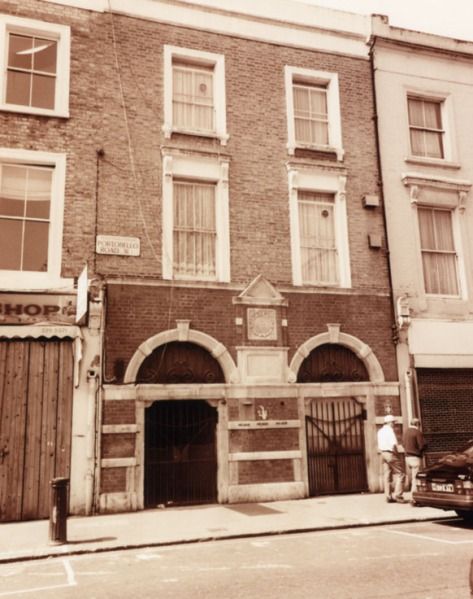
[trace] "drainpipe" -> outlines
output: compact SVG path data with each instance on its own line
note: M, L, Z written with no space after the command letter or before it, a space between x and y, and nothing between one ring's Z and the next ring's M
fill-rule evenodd
M414 407L413 384L413 377L412 370L408 369L405 373L405 379L406 399L407 417L407 421L409 424L413 417L415 412Z
M99 371L95 368L90 368L87 372L88 389L87 424L87 443L86 448L87 470L85 484L85 511L86 515L91 515L93 510L94 486L95 466L96 430L96 400L98 389Z

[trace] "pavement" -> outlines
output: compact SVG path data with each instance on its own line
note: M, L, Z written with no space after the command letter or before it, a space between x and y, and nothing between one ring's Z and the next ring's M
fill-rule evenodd
M448 512L433 508L414 507L409 504L386 503L383 494L369 494L325 496L305 499L242 504L218 504L184 507L172 507L117 514L68 517L67 522L67 543L52 546L49 542L49 520L43 520L0 524L0 563L4 563L69 555L207 541L214 540L336 529L443 519L456 516L454 512Z

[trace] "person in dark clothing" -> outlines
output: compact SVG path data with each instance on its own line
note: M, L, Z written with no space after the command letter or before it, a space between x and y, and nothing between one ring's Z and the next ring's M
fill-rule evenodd
M411 492L416 491L416 477L422 462L422 457L426 447L425 439L420 429L420 420L412 417L409 428L405 431L403 439L403 444L405 452L405 456L406 468L411 481Z

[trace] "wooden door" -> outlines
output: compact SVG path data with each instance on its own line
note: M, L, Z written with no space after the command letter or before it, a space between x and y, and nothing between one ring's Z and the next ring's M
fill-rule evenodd
M12 521L48 518L50 481L53 477L70 475L70 455L73 381L73 352L71 340L44 339L0 340L0 521Z

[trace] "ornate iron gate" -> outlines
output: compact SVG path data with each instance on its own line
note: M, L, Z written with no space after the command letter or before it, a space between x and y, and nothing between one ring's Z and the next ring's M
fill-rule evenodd
M212 503L217 501L217 475L216 438L217 410L203 401L173 400L156 402L146 410L145 425L145 507L155 507L159 505Z
M308 459L309 489L310 496L329 494L359 492L367 490L367 483L363 423L366 418L366 414L362 404L353 398L323 398L310 401L310 413L306 415L306 428Z

